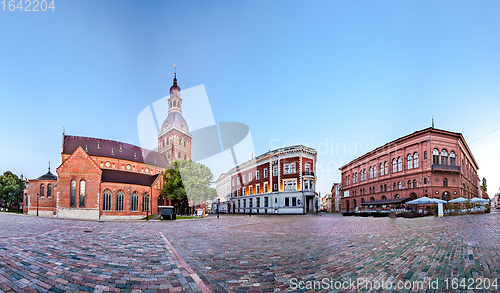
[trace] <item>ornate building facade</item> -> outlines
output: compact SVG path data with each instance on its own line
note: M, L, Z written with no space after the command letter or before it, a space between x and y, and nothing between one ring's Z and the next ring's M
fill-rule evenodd
M342 188L341 205L342 211L351 211L370 201L409 198L414 199L425 196L447 200L462 196L469 199L478 196L478 166L462 134L438 129L432 127L410 134L388 143L348 163L340 168L342 176Z
M273 214L304 214L314 210L314 204L316 181L315 175L317 154L314 149L302 145L282 148L267 152L249 161L235 167L228 171L224 177L218 179L223 180L230 179L229 201L227 209L229 213L250 213Z

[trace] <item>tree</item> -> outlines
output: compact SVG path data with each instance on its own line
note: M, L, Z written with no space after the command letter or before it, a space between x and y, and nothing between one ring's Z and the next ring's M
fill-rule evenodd
M175 161L168 167L164 173L164 180L165 184L162 188L160 195L174 201L174 205L180 204L182 210L183 203L186 203L191 200L195 205L215 198L216 196L216 190L212 187L214 183L214 176L208 167L203 164L191 160L187 161L180 161Z
M0 176L0 200L5 202L9 209L12 205L12 204L17 202L22 201L23 191L25 189L25 185L24 181L20 179L14 174L10 171L6 171L3 175Z
M487 193L487 183L486 178L483 177L482 182L482 187L485 193L486 191Z

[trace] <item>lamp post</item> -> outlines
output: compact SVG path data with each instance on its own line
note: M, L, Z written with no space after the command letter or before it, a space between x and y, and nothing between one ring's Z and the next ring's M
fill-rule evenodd
M220 200L218 197L217 202L217 218L219 218L219 208Z
M39 195L37 192L37 218L39 215L39 210L38 205L39 207Z

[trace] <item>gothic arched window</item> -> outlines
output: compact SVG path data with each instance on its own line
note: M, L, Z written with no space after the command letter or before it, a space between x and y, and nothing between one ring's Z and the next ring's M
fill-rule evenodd
M116 207L116 211L123 211L124 209L124 194L122 190L118 191L117 196Z
M138 211L138 196L137 192L134 192L132 195L132 211Z
M71 207L75 207L76 205L76 181L74 180L72 180L70 186L70 190L71 196L70 201Z
M392 164L392 172L395 173L397 172L397 164L396 159L393 159Z
M414 168L418 168L419 166L419 157L417 152L415 152L413 156L413 166Z
M451 151L450 156L450 165L455 166L456 164L456 156L454 151Z
M108 189L104 191L103 196L103 210L106 211L110 211L111 209L111 193Z
M81 180L80 183L80 207L85 207L85 203L86 187L86 182L83 180Z
M40 196L43 197L44 197L44 184L41 184L40 187Z
M398 157L398 172L402 171L402 158L400 157Z
M149 197L148 193L145 193L143 196L143 211L149 211Z
M49 184L47 186L47 197L51 197L52 186L53 185Z
M388 163L386 160L384 168L384 174L386 174L387 176L388 172Z

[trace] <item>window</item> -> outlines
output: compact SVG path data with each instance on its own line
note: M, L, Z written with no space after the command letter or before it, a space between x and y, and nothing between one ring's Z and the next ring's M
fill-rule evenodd
M369 187L369 192L371 195L372 191L372 187Z
M123 211L124 209L124 195L123 191L118 191L117 196L116 207L116 211Z
M252 173L249 173L248 179L249 177L249 182L253 181L252 180Z
M382 162L380 165L380 175L383 176L384 174L384 167Z
M273 176L278 176L278 166L273 166Z
M184 160L187 160L187 156L185 154L184 156Z
M287 207L289 206L289 198L287 197L286 196L284 206Z
M237 191L237 196L240 196L241 195L240 190L239 188Z
M242 189L243 196L247 195L246 194L246 189L244 186Z
M74 180L71 181L70 189L71 193L70 204L71 207L75 207L76 205L76 181Z
M249 207L252 208L253 206L253 199L251 198L248 199L249 205Z
M266 167L264 170L264 178L267 178L268 176L268 170Z
M51 194L52 186L53 185L49 184L47 186L47 197L51 197Z
M184 140L184 147L186 147L186 140Z
M402 171L402 158L400 157L398 157L398 172Z
M249 195L253 195L253 186L250 186L249 189Z
M304 188L305 190L309 189L308 186L308 180L304 180Z
M233 177L232 182L232 186L235 186L235 181Z
M417 188L417 182L415 178L413 181L413 188Z
M455 166L456 164L456 159L455 152L451 151L450 156L450 165Z
M383 190L383 185L380 185L380 191L381 193L384 189Z
M182 153L178 152L178 158L181 158L181 154Z
M268 207L269 205L269 198L268 197L264 197L264 207Z
M397 172L397 164L396 159L393 159L392 164L392 172L395 173Z
M427 178L424 178L424 184L427 184Z
M424 151L424 159L427 159L427 151Z
M306 162L305 167L305 172L310 172L310 164L307 164Z
M243 199L243 208L246 208L246 199Z
M183 139L179 138L179 145L181 145L182 140Z
M137 192L134 192L132 195L132 211L138 211L138 205L139 201L138 200L138 196Z
M260 207L260 197L257 197L256 200L256 207Z
M245 184L246 184L246 177L244 174L242 177L242 183Z
M86 182L83 180L81 180L80 183L80 207L85 207L85 203L86 187Z
M111 209L111 194L110 190L105 190L103 196L103 210L108 211L112 210Z
M264 183L264 193L268 193L268 183L266 183L268 182Z
M297 206L297 198L296 197L292 197L292 206Z
M413 167L415 168L419 168L419 157L417 152L415 152L413 156Z
M290 164L284 164L284 174L295 174L296 172L296 167L295 169L296 164L294 163Z
M260 178L260 173L258 169L256 172L256 180L259 180Z
M277 191L278 189L278 185L276 182L273 187L274 191Z
M310 180L310 189L314 189L314 181L312 180Z
M363 172L363 180L366 181L366 169L364 169Z
M393 190L396 190L396 182L394 182L393 185Z
M447 178L444 178L443 181L443 186L446 187L448 186L448 182Z
M398 182L398 189L401 189L402 188L401 183L402 182Z
M413 159L411 155L409 153L407 156L407 170L413 169Z
M410 187L411 189L411 180L408 180L407 185L408 190Z
M296 180L284 180L283 183L283 190L286 191L296 190Z
M145 193L143 196L143 212L145 211L149 211L149 197L148 193Z
M388 173L388 163L386 160L384 167L384 174L387 175Z
M237 177L237 184L240 185L240 177Z
M373 167L370 167L369 172L369 178L372 179L373 177Z
M375 179L377 176L377 166L376 164L373 168L374 176Z
M439 164L439 151L438 149L434 149L433 152L433 164Z
M238 208L242 207L241 206L241 203L239 199L238 201Z
M444 148L441 152L441 164L444 165L448 165L448 154L446 150Z
M261 193L260 190L260 184L257 184L256 187L256 194L260 194Z
M40 187L40 196L43 197L44 197L44 184L41 184Z
M384 184L384 189L385 193L387 190L387 186L388 185Z

